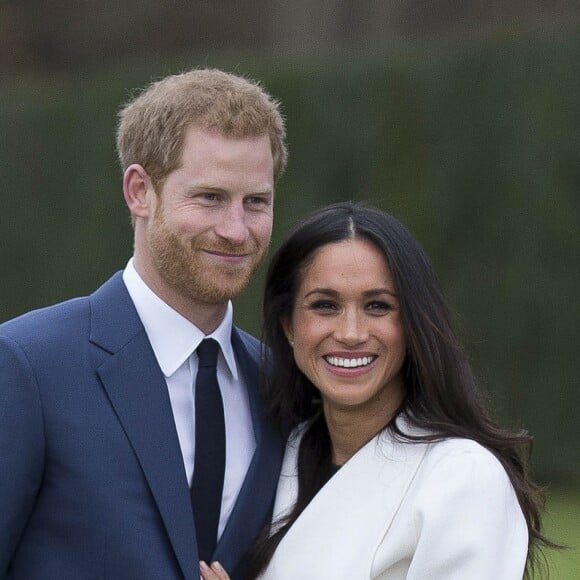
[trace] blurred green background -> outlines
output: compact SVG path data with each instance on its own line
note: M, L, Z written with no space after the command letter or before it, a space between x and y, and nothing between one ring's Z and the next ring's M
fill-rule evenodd
M296 2L291 9L282 2L251 2L243 9L226 1L219 12L208 3L130 2L122 9L107 0L97 13L83 3L64 2L59 11L30 0L26 3L5 2L0 9L0 264L0 321L37 307L91 291L130 258L132 234L114 148L117 109L136 89L161 76L199 66L215 66L257 79L282 102L287 121L290 156L289 170L278 186L273 248L296 219L323 204L346 199L364 200L392 212L410 227L432 258L482 386L489 393L496 416L508 427L528 429L535 437L533 473L549 490L547 527L556 540L570 543L574 549L553 556L556 579L580 578L580 420L580 363L577 355L580 275L580 8L563 0L503 3L491 2L487 13L479 2L466 1L460 11L453 2ZM239 324L259 336L263 270L235 307Z

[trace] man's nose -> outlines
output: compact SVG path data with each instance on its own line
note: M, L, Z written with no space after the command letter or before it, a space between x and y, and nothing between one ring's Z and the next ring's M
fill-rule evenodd
M248 228L246 222L246 215L243 203L233 202L228 204L221 216L221 222L216 225L215 231L218 236L232 244L240 245L246 242L248 235Z

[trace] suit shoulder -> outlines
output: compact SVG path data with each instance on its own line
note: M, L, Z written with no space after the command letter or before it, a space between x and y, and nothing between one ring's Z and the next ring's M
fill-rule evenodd
M24 346L42 341L46 342L57 339L65 335L70 335L73 328L84 327L88 325L90 306L86 297L75 298L50 306L31 311L0 324L0 336L10 339Z
M117 273L89 296L76 297L53 305L31 311L0 324L0 336L10 339L23 345L53 340L60 342L66 337L75 340L79 333L84 333L88 332L93 304L99 300L104 304L101 310L105 310L118 302L118 293L120 288L124 288L121 271Z

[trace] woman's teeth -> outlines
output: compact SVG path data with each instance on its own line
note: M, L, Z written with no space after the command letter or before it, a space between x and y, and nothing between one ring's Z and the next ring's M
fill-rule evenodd
M354 368L366 366L372 362L376 357L374 356L367 356L359 358L346 358L330 356L326 356L325 359L330 365L338 367L349 368Z

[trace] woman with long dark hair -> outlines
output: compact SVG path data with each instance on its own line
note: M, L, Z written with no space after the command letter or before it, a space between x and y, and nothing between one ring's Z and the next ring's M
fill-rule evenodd
M271 580L321 579L518 580L533 570L539 544L551 544L542 536L540 514L541 494L526 472L531 438L525 433L510 433L496 425L487 412L466 357L452 328L449 313L435 274L421 246L397 219L381 211L356 203L338 203L319 210L298 224L273 257L267 276L264 304L264 340L270 349L270 370L265 392L272 413L283 429L292 429L279 482L273 522L256 546L250 577ZM202 564L201 571L205 580L228 578L224 570Z

